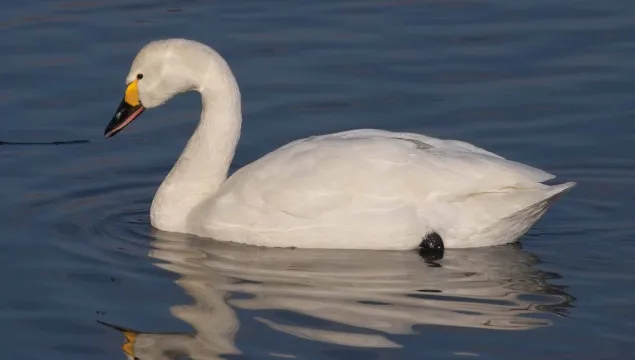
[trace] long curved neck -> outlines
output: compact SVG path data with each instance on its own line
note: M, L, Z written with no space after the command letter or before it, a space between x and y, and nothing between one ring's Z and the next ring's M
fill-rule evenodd
M153 226L162 230L178 232L187 232L189 227L187 222L191 211L204 201L209 200L214 196L227 177L230 164L233 158L239 137L242 119L240 94L233 75L229 74L229 77L220 83L200 86L199 90L201 94L203 106L200 122L186 146L183 152L159 188L152 204L151 219Z

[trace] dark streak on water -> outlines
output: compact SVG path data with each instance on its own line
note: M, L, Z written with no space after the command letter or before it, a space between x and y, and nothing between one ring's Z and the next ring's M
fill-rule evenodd
M139 359L190 358L207 359L228 354L227 358L393 359L447 358L526 359L544 358L627 359L635 349L635 147L635 2L623 0L521 1L260 1L77 1L7 0L0 11L0 139L0 185L4 195L0 207L0 282L0 339L3 359L125 359L123 334L96 321L139 331L134 348ZM185 95L148 114L113 140L100 138L119 101L130 62L142 44L161 37L189 37L214 46L228 59L242 87L245 115L244 131L234 169L289 141L304 136L361 127L373 127L466 140L513 159L543 168L580 185L564 197L518 246L447 252L442 259L424 259L413 252L341 252L257 249L152 233L148 223L148 210L154 191L183 147L201 108L195 95ZM88 140L61 146L39 146L77 139Z
M0 145L63 145L80 144L87 143L90 141L86 140L73 140L69 141L61 141L39 142L24 142L4 141L0 141Z

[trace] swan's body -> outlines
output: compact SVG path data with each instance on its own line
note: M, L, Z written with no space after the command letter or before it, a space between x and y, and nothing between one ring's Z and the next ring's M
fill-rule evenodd
M497 245L515 241L535 223L558 196L576 184L570 183L552 186L541 183L555 177L541 170L511 161L464 142L441 140L417 134L370 130L357 130L302 139L283 146L226 178L240 132L241 119L240 92L231 71L220 55L206 45L186 40L165 40L151 43L142 49L133 62L128 82L138 93L136 108L120 110L107 131L110 136L132 121L118 117L125 111L139 113L146 107L158 106L179 92L198 89L203 98L203 111L200 123L181 156L158 190L151 207L151 224L160 230L193 234L216 239L265 246L315 248L380 249L412 249L419 246L423 238L432 233L440 235L446 248L455 248ZM125 101L131 107L135 100L128 101L128 90ZM142 80L134 80L142 73Z

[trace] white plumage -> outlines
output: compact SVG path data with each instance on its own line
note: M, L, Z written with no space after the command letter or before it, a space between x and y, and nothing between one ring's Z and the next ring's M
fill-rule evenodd
M128 78L129 82L142 72L143 78L138 84L140 102L147 107L158 106L179 92L194 89L202 93L203 111L200 123L181 156L157 192L151 208L152 225L161 230L189 233L221 240L265 246L313 248L368 249L410 249L418 247L423 237L434 232L440 235L446 248L457 248L497 245L515 241L535 223L558 196L576 184L572 182L554 186L541 184L555 176L541 170L509 160L464 142L437 139L417 134L363 129L307 138L287 144L239 170L227 179L227 174L240 132L241 121L240 92L231 71L220 55L205 45L187 40L174 39L154 42L144 47L134 61Z

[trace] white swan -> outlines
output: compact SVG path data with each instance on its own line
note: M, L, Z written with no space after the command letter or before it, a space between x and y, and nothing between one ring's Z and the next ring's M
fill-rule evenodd
M242 121L240 93L231 69L219 54L205 44L183 39L169 39L148 43L134 59L128 77L124 99L105 132L106 137L114 136L147 108L157 107L179 93L191 90L200 92L203 104L201 120L182 154L158 190L151 206L151 223L156 229L261 246L313 248L368 249L412 249L421 246L435 248L461 248L496 245L515 241L535 223L558 196L576 184L571 182L554 186L541 184L554 176L538 169L511 161L464 142L437 139L417 134L370 130L356 130L301 139L279 148L227 177L239 136Z

